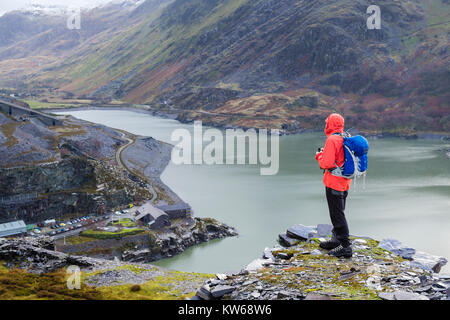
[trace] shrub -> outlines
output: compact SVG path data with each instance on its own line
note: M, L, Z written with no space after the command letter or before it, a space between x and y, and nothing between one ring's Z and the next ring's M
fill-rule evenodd
M131 286L130 289L131 292L137 292L141 290L141 286L136 284L136 285Z

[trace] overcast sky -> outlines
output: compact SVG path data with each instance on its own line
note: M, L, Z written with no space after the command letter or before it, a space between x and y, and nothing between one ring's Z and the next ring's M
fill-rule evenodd
M97 5L109 2L112 0L0 0L0 16L6 12L13 10L22 8L27 6L31 4L54 5L64 6L71 7L94 7Z

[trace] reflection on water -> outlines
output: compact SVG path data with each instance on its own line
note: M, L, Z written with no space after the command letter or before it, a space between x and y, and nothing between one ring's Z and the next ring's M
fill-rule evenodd
M180 255L155 263L162 266L185 271L218 272L239 270L253 259L259 257L265 246L273 246L278 234L295 223L311 225L329 222L321 172L318 168L313 156L318 146L323 145L324 136L319 133L280 137L280 170L277 176L260 176L258 166L181 166L169 165L162 177L163 181L193 207L196 215L204 217L212 217L236 227L240 233L239 237L215 241L192 248ZM450 145L437 141L390 139L370 140L369 168L365 190L360 180L351 190L346 211L352 234L369 236L379 239L390 237L396 238L415 248L450 258L450 197L450 161L439 149L450 148ZM170 143L170 133L177 128L192 128L172 120L155 118L148 115L125 111L90 110L69 112L77 117L142 135L148 135ZM450 268L446 266L443 270L449 272Z

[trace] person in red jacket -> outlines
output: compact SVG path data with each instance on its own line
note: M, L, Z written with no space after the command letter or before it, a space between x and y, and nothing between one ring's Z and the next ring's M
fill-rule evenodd
M349 238L349 230L344 211L345 211L346 200L351 184L351 180L346 178L332 175L331 171L338 166L340 167L343 165L345 158L343 146L343 137L340 135L344 133L344 119L340 114L333 113L324 121L326 122L325 133L327 137L324 148L321 151L317 152L315 157L319 164L320 168L324 170L323 182L326 188L326 196L328 204L330 216L333 227L333 235L331 240L321 243L320 246L324 249L330 250L329 254L338 257L352 257L352 251Z

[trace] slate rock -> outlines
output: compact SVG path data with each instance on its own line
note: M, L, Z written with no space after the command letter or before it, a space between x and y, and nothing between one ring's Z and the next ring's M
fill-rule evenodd
M224 296L224 295L232 292L236 288L228 285L218 285L212 289L211 292L212 296L215 298L220 298Z
M333 226L329 224L318 224L317 227L317 233L319 237L325 237L331 235L332 235Z
M211 289L210 289L209 285L204 285L196 292L196 296L197 296L203 300L211 300L214 298L211 293Z
M280 233L279 238L280 244L285 247L290 247L295 245L298 241L298 240L289 236L285 233L281 234Z
M394 293L390 292L378 292L378 297L384 300L395 300L395 298Z
M288 228L286 233L289 237L304 241L309 239L310 235L310 233L316 232L316 228L312 226L305 226L301 224L298 224Z
M409 265L415 268L419 268L423 269L427 271L432 271L435 273L439 273L441 269L445 264L446 266L447 261L445 258L429 254L424 252L418 251L412 257L412 261L408 261Z
M417 293L410 292L399 290L400 291L395 291L394 294L395 300L430 300L429 298L423 295L421 295Z
M274 257L270 248L266 247L264 250L263 254L263 258L268 259L273 259Z
M416 250L412 248L409 248L405 246L399 241L395 239L384 239L379 243L379 247L380 247L393 253L405 259L411 259L416 252Z
M277 254L277 258L285 260L289 260L293 255L292 253L285 253L281 252Z
M216 274L216 278L219 280L225 280L229 277L225 274Z

